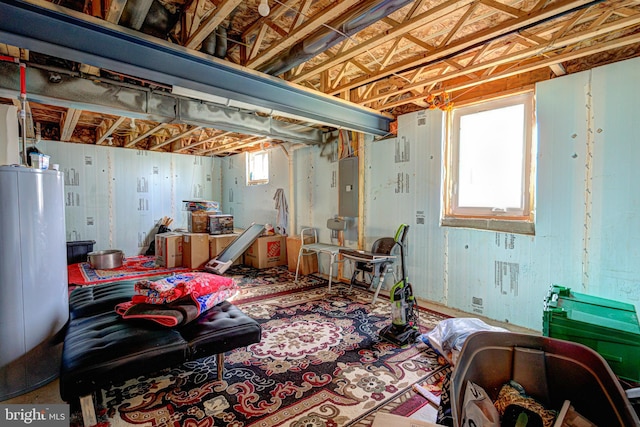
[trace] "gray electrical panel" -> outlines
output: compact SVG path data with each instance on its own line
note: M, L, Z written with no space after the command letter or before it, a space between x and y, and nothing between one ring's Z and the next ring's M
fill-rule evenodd
M338 175L339 189L339 216L348 217L358 217L358 211L359 201L358 194L359 190L358 175L358 157L349 157L339 160L339 171Z

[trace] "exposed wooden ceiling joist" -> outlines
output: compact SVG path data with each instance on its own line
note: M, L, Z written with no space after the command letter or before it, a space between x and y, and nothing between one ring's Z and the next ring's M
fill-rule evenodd
M134 146L148 137L159 131L165 127L165 126L164 122L160 124L145 131L145 132L138 136L132 139L127 143L125 145L126 149Z
M337 87L330 93L334 95L342 91L352 89L361 85L368 84L392 75L404 72L408 69L427 64L462 53L466 50L519 30L527 28L537 22L541 22L587 4L594 4L598 1L590 0L561 0L533 13L528 14L523 17L511 19L484 30L439 46L429 53L416 55L392 65L374 74L363 76L352 80L348 83Z
M303 24L297 27L283 39L278 40L257 56L249 60L245 65L251 68L256 68L273 58L274 56L298 42L328 22L338 17L347 11L349 8L358 3L358 0L344 0L339 3L318 13Z
M61 126L62 130L61 135L61 141L70 141L74 131L82 113L82 110L78 110L73 108L69 108L63 116Z
M205 38L211 34L222 22L243 0L222 0L216 9L197 29L189 38L184 47L195 49L203 42Z
M104 143L113 133L127 118L125 117L120 117L114 121L108 122L105 120L99 127L101 135L97 137L95 144L100 145ZM102 130L103 126L106 129Z
M446 73L440 73L436 75L411 84L407 84L400 88L385 92L385 97L398 96L418 87L440 82L442 90L459 90L464 88L460 85L453 87L446 85L445 82L460 77L469 75L473 73L481 73L490 69L496 70L501 64L511 71L499 74L494 72L487 74L481 79L472 79L463 87L469 87L512 75L518 72L525 72L525 68L518 66L519 61L529 58L537 58L538 62L526 66L527 70L542 68L568 60L579 58L609 49L617 48L619 44L598 44L594 47L578 50L570 54L558 56L551 60L545 59L542 53L548 56L558 49L579 43L583 39L597 37L607 32L640 25L640 14L632 17L623 19L593 28L590 27L582 31L557 39L553 33L548 41L514 53L505 55L495 55L493 60L476 63L472 60L464 68ZM622 46L634 43L635 37L623 38ZM370 96L366 102L374 102L382 98L382 96ZM387 105L392 108L403 103L399 100Z
M201 129L203 128L200 126L195 126L183 132L177 134L161 143L155 145L151 147L150 146L150 150L156 150L174 142L184 138Z
M530 88L539 81L586 69L614 60L640 56L640 1L627 0L414 0L368 26L330 45L313 47L315 56L293 63L281 79L388 114L398 114L428 107L426 96L446 91L456 100L469 101ZM225 49L217 49L230 64L245 64L252 71L267 68L276 60L285 62L296 56L290 50L304 48L304 43L326 30L341 32L342 28L333 28L334 23L358 10L388 2L383 0L294 0L270 1L270 13L264 17L258 14L259 0L158 0L152 9L148 0L131 4L126 0L111 0L103 12L98 2L83 5L82 10L89 15L120 26L109 29L126 32L128 37L136 37L133 28L144 42L149 41L148 33L184 47L183 55L193 55L204 62L209 57L195 51L218 28L224 27L222 33L216 32L216 45L224 36ZM39 95L29 100L27 111L31 110L33 124L29 123L28 134L33 136L35 125L55 136L59 126L59 136L81 143L94 134L94 143L150 149L204 155L228 155L241 151L255 149L258 139L269 146L288 141L323 141L321 137L287 129L282 122L270 123L269 111L260 111L253 126L245 127L248 111L240 110L229 119L236 127L223 127L219 113L230 106L223 105L196 112L197 101L192 99L188 110L177 101L172 114L137 114L139 123L131 128L123 110L102 109L103 116L89 109L91 102L47 105L50 97ZM108 79L118 79L118 84L143 87L157 101L150 77L81 61L75 63L63 58L55 60L55 52L33 52L4 41L0 28L0 55L27 61L39 61L41 54L54 54L50 69L65 68L73 75L108 85ZM0 88L0 102L17 103L17 96L6 86ZM321 132L332 128L290 119L299 126L314 126ZM79 4L73 0L55 0L56 4L72 8ZM56 6L56 13L74 15L75 11ZM152 19L159 9L163 14L164 24ZM58 89L49 86L44 92L59 94ZM42 0L30 0L35 5L47 4ZM196 81L201 73L195 72L190 74ZM105 44L105 57L110 55Z

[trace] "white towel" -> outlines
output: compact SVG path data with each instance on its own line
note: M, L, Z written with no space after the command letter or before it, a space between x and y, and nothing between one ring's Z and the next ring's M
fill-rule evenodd
M276 192L273 198L276 202L275 205L275 209L278 210L277 217L276 226L276 230L279 234L283 235L287 235L288 219L288 206L284 191L283 189L279 188Z

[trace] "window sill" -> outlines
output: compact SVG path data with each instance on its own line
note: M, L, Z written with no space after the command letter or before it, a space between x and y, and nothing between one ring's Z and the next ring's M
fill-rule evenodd
M482 219L484 218L444 218L441 222L441 226L464 228L520 234L529 235L535 235L535 224L532 222L520 220Z

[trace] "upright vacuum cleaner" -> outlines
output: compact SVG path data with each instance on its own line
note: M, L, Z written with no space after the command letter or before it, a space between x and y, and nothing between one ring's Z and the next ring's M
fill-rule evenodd
M403 223L398 229L395 236L396 243L400 248L401 273L402 272L401 280L392 287L390 294L390 299L392 304L391 313L392 323L381 330L379 334L380 338L402 347L406 346L414 342L419 335L417 305L413 294L412 287L408 280L406 272L405 259L406 239L409 226Z

